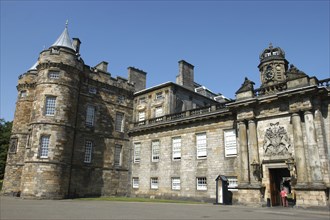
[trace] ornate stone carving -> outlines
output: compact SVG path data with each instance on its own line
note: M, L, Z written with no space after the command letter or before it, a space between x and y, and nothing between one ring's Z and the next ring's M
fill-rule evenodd
M270 122L270 126L266 131L264 138L263 148L266 156L277 156L290 155L291 151L292 151L290 141L288 137L287 133L284 127L279 126L279 122L278 122L274 124Z

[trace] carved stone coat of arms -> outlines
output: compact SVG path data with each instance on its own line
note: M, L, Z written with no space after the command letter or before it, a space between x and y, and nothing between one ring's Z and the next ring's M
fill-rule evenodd
M266 130L264 138L263 148L265 153L265 156L283 156L291 153L291 145L286 131L283 127L279 126L279 122L278 122L274 124L270 122L270 127Z

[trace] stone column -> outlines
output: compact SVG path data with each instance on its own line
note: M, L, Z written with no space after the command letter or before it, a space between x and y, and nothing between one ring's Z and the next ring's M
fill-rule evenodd
M322 174L321 170L319 153L318 148L316 137L316 132L314 124L314 118L312 112L308 111L307 110L304 114L305 124L306 134L308 149L308 153L310 172L311 180L313 184L316 183L321 183L322 181Z
M301 185L306 185L308 179L306 165L307 167L305 156L304 146L303 141L303 135L301 125L301 119L299 114L297 113L293 113L292 116L293 136L294 142L295 160L297 172L297 183L298 185L303 184Z
M246 125L244 121L240 121L239 124L239 138L240 150L239 154L240 158L240 167L239 184L244 185L250 184L249 183L249 166L248 151L247 132Z
M250 165L249 163L250 169L250 178L251 184L258 184L259 182L259 180L254 177L253 172L253 168L250 164L254 161L259 164L261 165L259 161L258 143L257 138L256 124L254 120L249 120L248 123L248 133L249 153Z

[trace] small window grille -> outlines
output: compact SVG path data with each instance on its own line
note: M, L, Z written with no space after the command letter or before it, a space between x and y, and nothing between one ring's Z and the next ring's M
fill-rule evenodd
M124 118L124 114L120 112L117 112L116 114L115 129L116 131L123 132L123 126L124 122L123 124Z
M46 99L46 104L45 115L48 116L54 116L55 112L56 102L56 97L52 96L47 96Z
M85 149L84 162L87 163L91 163L92 154L93 142L91 141L86 141L85 144Z
M90 126L90 127L94 126L95 111L95 107L93 106L87 106L86 115L86 126Z
M48 158L49 144L50 140L50 136L41 136L40 145L40 158Z
M50 71L48 76L49 76L50 79L58 79L60 75L59 71Z
M122 146L120 145L115 145L114 160L114 165L117 166L121 166L122 158Z

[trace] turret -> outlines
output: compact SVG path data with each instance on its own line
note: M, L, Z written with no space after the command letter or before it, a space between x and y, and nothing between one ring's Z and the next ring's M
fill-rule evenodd
M35 88L35 93L30 123L31 133L30 142L26 147L26 151L22 175L21 196L25 198L31 197L46 198L56 198L60 199L66 197L68 193L69 180L71 165L71 160L74 137L80 81L80 74L83 68L83 64L76 50L80 41L74 47L70 39L67 26L66 26L63 32L51 47L41 52L39 57L38 64Z
M260 78L262 85L262 86L266 86L283 82L287 79L285 73L288 69L288 62L285 58L285 53L280 47L276 47L274 48L271 43L269 46L270 47L263 50L259 57L260 59L260 63L258 66L260 73Z
M18 93L14 118L12 130L11 134L10 145L8 151L7 161L4 180L2 189L2 193L6 195L19 195L21 190L21 174L22 174L24 158L26 146L29 144L30 136L30 121L32 110L32 106L35 93L35 81L37 74L37 69L38 62L36 62L27 72L19 76L17 88Z

